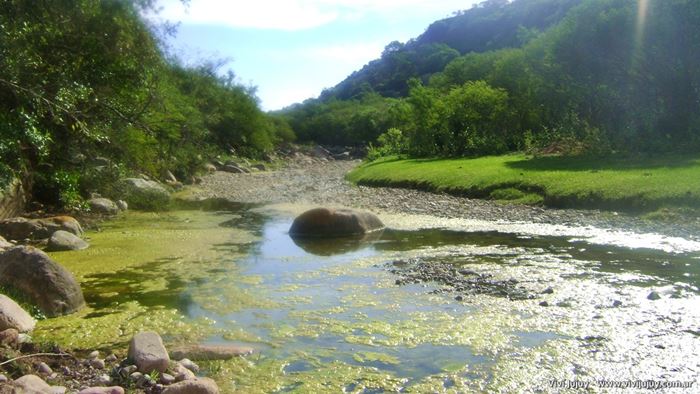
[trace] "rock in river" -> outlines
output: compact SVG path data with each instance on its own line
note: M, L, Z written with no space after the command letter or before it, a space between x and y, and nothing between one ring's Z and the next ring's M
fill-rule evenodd
M10 240L39 239L49 238L55 231L62 230L67 231L75 235L80 236L83 232L82 228L77 220L69 216L58 216L49 218L35 219L30 219L19 217L4 220L0 221L0 235Z
M162 373L165 372L168 367L170 360L168 353L163 344L161 337L156 332L140 332L133 337L130 343L128 353L128 358L134 362L137 366L139 371L143 373L149 373L155 370Z
M105 198L93 198L87 201L91 211L96 213L110 215L116 215L120 210L116 203L109 199Z
M168 190L163 186L157 182L138 178L128 178L120 181L121 195L122 199L126 201L130 207L137 209L155 210L162 209L168 204L170 197Z
M14 301L5 295L0 294L0 332L10 328L16 329L19 332L27 332L33 330L36 322L27 312Z
M85 241L73 234L62 230L54 232L49 239L47 249L50 251L59 251L78 250L82 250L88 248L89 244Z
M290 235L294 237L315 237L320 238L350 236L364 234L383 229L384 225L378 217L372 213L345 209L316 208L305 212L298 216L294 221L289 231Z
M42 251L30 246L17 246L0 254L0 285L10 286L21 292L43 311L47 316L52 317L72 313L81 308L85 303L81 289L72 274L63 267L54 261Z

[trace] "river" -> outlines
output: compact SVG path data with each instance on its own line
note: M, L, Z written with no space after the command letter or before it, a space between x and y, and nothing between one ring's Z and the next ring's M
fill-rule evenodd
M89 306L79 314L40 322L35 339L81 348L119 349L137 330L152 329L162 334L168 346L194 342L253 346L257 351L247 358L203 363L207 374L215 378L224 392L342 392L365 393L396 392L512 392L561 391L556 384L607 381L694 381L697 377L700 351L699 268L700 242L680 237L589 227L437 217L429 215L384 213L380 216L389 228L373 239L303 243L298 244L286 234L294 216L311 206L287 203L266 205L215 204L207 209L178 210L164 213L129 213L88 234L92 245L87 251L52 253L80 279Z

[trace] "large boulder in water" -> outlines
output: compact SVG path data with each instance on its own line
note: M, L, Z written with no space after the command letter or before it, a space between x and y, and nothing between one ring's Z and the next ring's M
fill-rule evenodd
M377 216L371 213L345 209L316 208L305 212L298 216L294 221L289 231L290 235L297 238L321 238L351 236L366 234L375 231L382 230L385 226Z
M157 182L140 178L127 178L120 181L120 188L121 192L119 197L127 202L129 207L137 209L150 210L161 210L165 208L169 202L170 198L170 194L164 186Z
M88 243L72 233L61 230L59 230L53 233L48 241L47 250L50 251L58 251L81 250L85 249L89 247Z
M30 246L19 246L10 249L0 254L0 285L12 287L23 294L43 311L47 316L52 317L72 313L78 310L85 305L83 294L79 285L71 273L53 260L42 251Z

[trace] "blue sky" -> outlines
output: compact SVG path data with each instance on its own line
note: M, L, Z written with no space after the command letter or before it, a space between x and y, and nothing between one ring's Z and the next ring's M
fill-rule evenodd
M214 58L231 60L223 70L232 69L241 83L256 85L263 110L274 110L318 95L323 88L332 87L351 73L379 56L385 45L394 40L405 41L421 34L431 22L451 15L454 11L469 9L476 0L280 0L235 1L191 0L187 7L177 0L162 0L159 18L181 23L177 35L169 42L172 48L185 63L196 64L203 59Z

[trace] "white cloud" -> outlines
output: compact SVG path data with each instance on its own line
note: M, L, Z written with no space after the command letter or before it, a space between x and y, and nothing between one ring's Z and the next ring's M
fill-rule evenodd
M367 62L380 56L385 45L384 41L375 43L356 43L344 44L306 48L300 51L299 55L303 56L316 61L329 61L347 63L361 66Z
M262 106L264 110L278 110L290 105L292 103L298 103L312 97L316 97L319 93L318 89L313 87L287 86L277 87L273 90L269 91L263 87L260 87L258 94L263 100Z
M308 29L321 26L340 19L356 19L368 14L377 14L390 18L397 13L405 14L442 13L446 16L451 12L469 7L475 1L463 0L287 0L229 1L205 0L191 0L187 8L179 0L163 0L160 17L170 20L199 24L214 24L240 28L274 29L291 31Z

